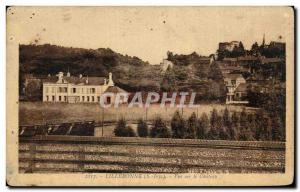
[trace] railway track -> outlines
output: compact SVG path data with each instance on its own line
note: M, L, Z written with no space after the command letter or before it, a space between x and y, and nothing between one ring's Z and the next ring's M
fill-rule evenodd
M88 136L36 136L34 137L23 137L19 139L19 171L27 173L51 172L78 172L113 173L117 172L122 173L179 173L192 172L205 173L209 172L220 173L263 173L284 172L285 168L285 142L263 142L257 141L251 142L211 140L175 139L149 138L92 137Z

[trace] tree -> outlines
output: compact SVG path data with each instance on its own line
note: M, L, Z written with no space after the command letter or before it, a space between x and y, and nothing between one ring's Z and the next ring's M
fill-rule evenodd
M234 139L234 133L231 120L230 116L229 111L226 107L225 109L222 117L223 125L223 126L220 133L223 136L219 136L222 137L223 139L227 138L225 139L230 139L230 140Z
M198 139L206 139L207 137L207 133L209 129L209 120L207 114L204 112L201 116L199 120L198 121L198 125L196 133Z
M186 134L184 138L192 139L196 138L196 131L198 126L198 122L195 112L193 112L191 116L189 118L187 122L187 127Z
M260 110L256 111L255 117L256 123L256 129L254 133L254 136L256 140L263 140L264 138L264 128L265 124L264 122L265 118L263 117L265 117L265 113L263 109L258 109Z
M246 112L245 108L243 108L243 109L240 116L240 130L239 139L242 140L247 141L251 140L249 141L255 140L252 134L252 132L250 128L250 124L247 113Z
M210 129L208 133L208 138L213 140L218 139L219 139L219 129L218 131L219 125L219 121L221 120L218 115L218 113L216 109L213 109L210 120Z
M168 67L164 75L161 83L161 87L162 91L172 91L176 90L176 81L177 83L176 79L176 75L174 71L174 70L169 67Z
M223 76L219 66L216 62L213 62L210 66L208 74L208 78L209 78L216 81L221 81L223 80Z
M150 136L154 138L167 138L171 137L170 131L169 130L166 125L160 117L156 117L158 118L155 118L154 123L152 127L150 132Z
M142 137L147 137L148 135L148 128L147 121L146 123L143 119L139 119L138 122L137 131L139 136Z
M135 135L134 131L131 126L126 126L126 120L123 118L122 118L118 121L117 125L114 130L115 136L124 137L134 137Z
M283 139L283 130L282 126L283 128L282 123L280 118L277 114L276 116L272 118L272 140L278 141L282 141Z
M187 128L186 123L182 116L179 112L180 111L176 111L173 116L171 120L171 122L172 136L175 138L185 138L185 137L187 134Z
M223 119L222 121L222 116L218 116L217 127L219 131L219 139L224 140L228 140L230 137L228 130L228 129L224 124Z
M232 140L238 140L239 130L239 117L236 111L234 111L231 118L232 120L232 127L229 131L230 136Z
M264 129L263 134L264 132L263 136L264 135L262 140L268 140L268 141L272 140L272 121L270 117L266 117L264 121Z

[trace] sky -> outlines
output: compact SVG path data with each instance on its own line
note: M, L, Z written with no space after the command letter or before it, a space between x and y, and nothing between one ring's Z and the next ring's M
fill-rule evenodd
M273 41L277 41L279 36L283 37L282 42L289 34L287 28L293 27L293 13L291 8L285 7L167 7L10 7L7 12L7 30L13 31L8 39L13 39L21 44L28 44L34 42L38 44L43 44L47 43L70 47L76 47L92 49L103 48L110 48L115 51L125 55L136 56L152 64L159 64L166 55L167 51L171 51L178 54L189 54L195 51L199 54L205 56L216 52L219 42L234 41L232 40L242 41L246 49L250 47L256 41L260 44L265 33L266 43Z

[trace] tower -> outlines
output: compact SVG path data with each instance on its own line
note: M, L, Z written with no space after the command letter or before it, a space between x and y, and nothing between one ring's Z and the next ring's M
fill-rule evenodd
M262 46L264 47L265 45L265 33L263 36Z

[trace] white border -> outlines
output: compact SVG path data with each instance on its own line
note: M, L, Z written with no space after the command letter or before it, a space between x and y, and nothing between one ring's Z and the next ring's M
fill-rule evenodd
M0 2L1 7L0 16L0 35L2 40L0 44L0 59L1 63L0 68L0 106L1 106L0 110L1 136L0 140L1 144L0 159L0 173L1 183L0 187L1 191L7 191L10 189L6 185L5 177L6 163L5 150L6 152L6 141L5 137L6 133L6 97L5 99L6 91L6 86L5 88L6 80L6 51L5 53L6 45L6 27L6 17L5 10L7 5L23 5L27 6L40 5L44 6L51 5L56 5L60 6L65 5L96 6L111 5L116 6L123 5L127 6L134 5L142 5L140 6L155 5L159 6L166 5L173 5L177 6L184 5L213 6L219 6L224 5L228 6L233 5L247 6L249 5L253 6L272 5L276 6L283 5L292 5L298 8L297 13L299 13L300 1L294 0L287 0L283 1L277 0L263 0L265 1L257 0L250 1L230 0L225 3L221 0L204 0L200 2L193 0L186 0L182 1L176 0L167 0L163 1L159 0L146 0L142 1L134 0L128 0L125 2L121 0L78 0L66 1L62 2L62 0L41 1L39 0L29 0L25 2L21 0L5 0ZM297 77L297 90L299 90L300 85ZM299 26L299 19L296 19L296 26ZM297 49L296 55L299 55L299 49ZM299 129L297 132L297 138L299 138ZM24 191L31 191L31 189L24 189ZM297 68L297 73L299 73L299 65ZM81 189L70 189L73 190L83 190ZM298 119L300 115L296 113ZM299 149L296 147L298 153L299 155ZM126 191L131 191L131 189L126 189ZM152 189L153 191L158 189ZM251 191L249 189L245 191ZM58 189L52 189L55 190L60 190ZM113 190L111 189L105 189L108 190ZM180 189L176 189L179 191ZM277 189L273 189L274 191Z

